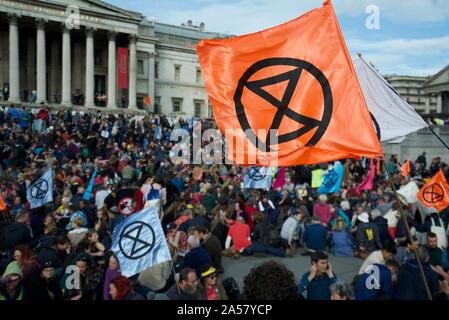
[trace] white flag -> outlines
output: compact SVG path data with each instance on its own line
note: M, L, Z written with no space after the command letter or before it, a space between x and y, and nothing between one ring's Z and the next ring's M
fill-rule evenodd
M30 185L27 189L27 200L29 201L31 209L37 208L43 206L48 203L53 201L53 191L52 174L52 170L50 167L40 178Z
M375 69L360 57L357 57L354 61L354 66L372 118L381 142L390 143L399 143L403 141L407 135L417 131L428 126L427 124L419 115L397 92Z
M262 189L269 190L272 184L272 167L251 167L247 169L244 177L243 188L248 189Z

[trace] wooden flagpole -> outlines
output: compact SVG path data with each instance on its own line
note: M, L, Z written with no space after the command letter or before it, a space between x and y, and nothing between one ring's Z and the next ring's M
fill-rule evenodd
M404 221L409 239L412 246L415 257L417 261L421 276L423 280L429 300L433 300L429 285L426 277L424 273L423 267L416 248L414 245L413 237L411 233L410 227L407 218L407 216L402 209L402 204L398 194L395 187L391 174L388 169L386 164L384 160L383 164L389 178L390 184L391 187L394 193L399 209L401 216Z

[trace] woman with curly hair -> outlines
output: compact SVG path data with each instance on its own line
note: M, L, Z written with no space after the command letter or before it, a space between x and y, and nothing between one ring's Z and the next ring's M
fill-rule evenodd
M291 271L284 265L274 261L268 261L256 267L252 268L248 275L245 277L244 282L243 295L245 300L298 300L298 291L293 272Z

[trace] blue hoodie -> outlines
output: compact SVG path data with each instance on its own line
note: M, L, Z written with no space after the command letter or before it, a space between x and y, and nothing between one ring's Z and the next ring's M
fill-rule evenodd
M379 272L378 277L374 272L369 273L365 273L361 275L357 284L355 292L355 300L376 300L381 297L383 298L392 299L393 295L392 282L392 276L391 272L385 265L379 264L373 264L378 268ZM378 284L377 288L368 288L368 283L373 285Z
M395 298L398 300L426 300L428 299L424 283L422 279L416 259L412 259L407 261L399 270L397 290ZM439 279L437 274L433 272L429 264L430 263L423 263L423 268L432 296L434 296L439 290Z

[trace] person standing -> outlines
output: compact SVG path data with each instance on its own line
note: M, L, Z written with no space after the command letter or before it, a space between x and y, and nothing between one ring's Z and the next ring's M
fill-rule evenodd
M310 271L304 273L298 286L299 294L303 295L305 292L307 296L307 300L330 300L331 297L330 286L336 282L337 278L335 274L332 270L332 265L328 262L328 258L326 254L322 252L317 252L311 255L311 264Z

